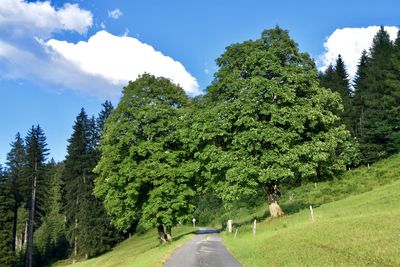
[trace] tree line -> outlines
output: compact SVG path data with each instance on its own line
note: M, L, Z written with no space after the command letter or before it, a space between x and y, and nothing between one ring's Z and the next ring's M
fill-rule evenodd
M361 152L360 161L367 164L389 156L400 151L400 31L395 41L391 41L389 35L382 26L374 37L370 50L361 52L356 74L354 80L350 81L343 59L339 55L334 66L330 65L325 72L320 75L320 85L339 93L343 101L344 109L340 115L343 122L356 140L359 146Z
M122 96L116 108L107 100L97 118L88 116L83 108L78 114L68 143L66 160L58 163L48 159L49 152L43 130L38 126L33 126L24 138L17 134L0 175L0 266L37 266L49 264L53 260L69 256L76 260L92 257L105 251L132 232L157 228L159 241L164 244L172 239L172 227L189 222L212 194L229 210L233 203L261 197L267 202L272 217L280 217L284 212L279 205L280 187L284 185L299 186L302 182L329 179L347 168L370 163L400 151L400 35L392 43L383 27L375 36L370 50L362 53L355 80L351 82L340 54L335 64L319 74L312 58L306 53L301 52L286 30L277 27L262 32L261 38L230 45L216 61L219 68L212 83L201 96L189 98L180 86L165 78L144 74L124 87Z
M76 118L72 135L68 141L67 154L65 161L57 163L52 159L48 160L49 153L44 132L40 125L32 126L24 139L19 132L12 143L5 164L1 169L0 180L0 215L0 266L46 266L56 260L71 256L76 260L95 256L108 250L119 240L123 237L110 223L110 219L103 207L101 199L97 199L92 194L95 176L93 170L97 163L100 156L99 147L100 136L106 120L113 108L110 101L106 101L98 117L89 117L83 108Z

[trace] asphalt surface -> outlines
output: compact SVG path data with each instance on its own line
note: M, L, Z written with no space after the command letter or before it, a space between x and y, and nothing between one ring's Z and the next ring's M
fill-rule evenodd
M204 228L200 228L195 237L176 250L169 260L165 263L164 267L243 267L227 250L223 244L217 230Z

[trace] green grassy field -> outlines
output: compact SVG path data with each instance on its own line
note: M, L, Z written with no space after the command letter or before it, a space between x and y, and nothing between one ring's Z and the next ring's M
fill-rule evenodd
M234 225L238 230L236 238L231 234L223 233L224 242L237 259L246 267L269 266L400 266L400 154L372 165L370 169L363 167L350 171L330 181L306 184L299 187L283 190L281 204L287 216L277 220L269 221L266 203L251 209L237 209L233 215ZM162 266L175 249L191 238L192 227L173 228L176 241L168 245L160 246L156 237L156 229L141 235L135 235L118 245L111 251L98 257L73 265L78 266ZM258 220L256 237L251 234L251 221L256 217ZM315 220L312 224L310 219L309 205L314 206ZM70 264L70 259L59 263L55 266L64 266Z
M315 185L311 184L287 191L286 196L291 195L293 199L283 199L282 206L289 209L289 214L283 218L271 221L265 220L257 225L257 232L255 236L251 233L250 221L239 223L238 232L236 238L231 234L224 233L224 241L228 248L244 266L400 266L400 156L397 155L373 165L371 169L362 168L346 173L339 179ZM304 209L304 205L314 205L315 222L311 223L309 209ZM260 215L261 210L257 210L253 216Z
M95 258L80 262L70 266L83 267L95 266L108 267L124 266L141 267L146 267L150 266L155 267L163 266L163 264L175 250L177 248L190 239L193 228L184 226L182 227L173 228L174 242L161 246L157 238L157 232L155 229L147 232L144 234L137 234L119 244L109 252ZM64 266L72 263L71 260L66 260L62 262L58 262L55 266Z

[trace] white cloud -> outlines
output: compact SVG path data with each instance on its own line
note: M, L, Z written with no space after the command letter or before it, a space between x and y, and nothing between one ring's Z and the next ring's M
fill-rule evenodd
M140 74L147 73L157 76L162 76L168 78L175 83L180 85L189 95L196 95L200 93L198 84L196 80L184 67L180 62L174 60L170 57L164 55L149 45L141 42L138 39L126 36L116 36L104 31L99 31L87 41L82 41L75 44L53 39L47 42L47 46L60 54L69 62L76 65L81 71L90 75L101 76L112 84L116 86L116 90L120 90L122 85L126 85L128 81L136 79Z
M118 8L115 9L111 11L108 11L108 15L110 18L117 19L123 15L122 11Z
M324 44L325 52L320 58L320 70L325 70L329 64L335 64L337 58L340 53L346 65L350 78L353 79L357 69L357 65L361 56L363 50L369 51L374 36L380 28L380 26L370 26L366 28L350 28L336 29L326 40ZM392 40L396 38L398 29L397 27L389 26L385 26L385 29L389 34Z
M115 36L105 31L100 31L87 40L76 43L71 43L51 38L56 31L74 31L83 35L92 26L93 20L91 12L81 9L78 5L66 4L61 9L56 9L48 2L40 2L30 3L20 0L0 0L0 78L29 80L39 83L48 88L69 89L104 98L116 97L120 95L122 87L126 85L128 81L136 79L140 74L147 72L156 76L165 76L181 86L188 94L195 95L200 93L196 79L187 72L181 63L157 51L152 47L128 36Z
M52 33L59 30L67 30L77 32L81 34L86 33L87 29L92 26L93 20L91 12L80 9L77 4L70 4L66 3L63 7L57 10L51 6L50 2L37 2L29 3L22 0L0 0L0 28L6 31L13 36L17 37L21 37L27 34L37 36L41 38L47 38Z

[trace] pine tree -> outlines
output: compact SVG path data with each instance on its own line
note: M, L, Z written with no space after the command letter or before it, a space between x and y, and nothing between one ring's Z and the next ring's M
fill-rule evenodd
M28 216L27 248L26 262L26 266L31 267L33 264L33 238L34 232L43 217L46 206L46 202L48 186L48 183L46 175L45 163L48 153L46 138L42 129L41 129L39 125L33 127L29 130L25 140L26 146L26 158L27 156L26 165L27 163L26 172L29 183Z
M99 134L100 132L99 137L103 131L107 119L111 114L114 109L112 104L111 102L107 100L102 105L103 109L100 112L97 119L97 127Z
M352 119L355 126L354 133L358 140L362 140L363 138L364 119L365 115L365 106L364 95L368 87L367 80L367 71L369 59L368 55L366 50L364 50L359 61L356 74L353 83L354 90L353 109Z
M113 230L110 226L110 222L105 212L100 200L96 199L92 193L94 185L95 174L92 171L96 164L99 157L97 147L99 135L96 129L96 121L94 117L88 118L86 113L83 108L76 119L72 134L67 149L68 154L65 161L65 168L63 178L65 185L65 210L70 243L73 248L73 256L76 257L80 256L91 257L101 253L109 249L114 242L113 235Z
M19 133L17 133L14 141L11 145L11 149L7 156L7 160L6 164L8 169L8 179L10 180L12 193L15 201L15 205L13 210L14 214L13 227L13 251L16 252L16 243L21 243L21 247L19 249L22 247L22 236L19 237L20 240L17 240L17 228L18 220L26 221L26 218L18 218L18 209L21 207L26 208L26 204L28 199L27 197L29 190L27 177L25 173L26 165L26 158L24 142Z
M386 84L387 86L387 92L384 99L384 103L386 111L386 119L389 126L387 149L388 154L392 154L400 152L400 31L399 29L396 39L394 43L394 47L392 56L390 60L391 68L387 76Z
M351 114L353 113L352 108L352 93L351 93L349 77L343 60L341 56L339 54L334 67L330 64L324 73L320 78L320 85L331 90L340 94L342 101L344 110L338 113L341 118L341 123L344 123L349 131L354 135L354 125Z
M370 57L368 61L365 79L362 83L366 87L360 92L364 108L363 113L362 137L360 141L361 145L361 149L366 162L370 163L382 158L387 157L391 153L388 146L389 142L389 137L392 131L392 127L387 116L390 111L391 104L387 103L387 98L390 94L391 90L387 84L391 68L391 60L393 53L393 46L388 34L382 26L375 36L370 51Z
M34 239L35 248L37 249L36 265L48 265L53 261L65 257L68 249L68 243L66 239L64 217L61 213L61 197L62 173L65 166L61 163L56 164L52 158L46 166L47 177L49 178L49 192L47 201L48 203L46 210L46 215L43 219L43 222L35 232Z
M12 266L15 261L15 254L13 250L13 227L14 215L15 201L12 190L12 180L8 179L6 173L4 173L1 164L0 167L0 266Z

